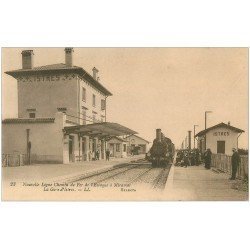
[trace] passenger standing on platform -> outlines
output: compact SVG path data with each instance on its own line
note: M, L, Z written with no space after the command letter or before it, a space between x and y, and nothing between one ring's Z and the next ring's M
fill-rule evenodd
M183 158L184 164L184 166L186 169L189 164L188 152L186 151L184 154L184 160Z
M205 167L206 169L210 169L211 167L211 159L212 153L210 149L209 148L205 151L204 155Z
M239 154L235 148L232 149L233 153L231 161L232 165L232 175L230 179L230 180L234 180L236 179L236 175L238 168L238 167L240 163L240 158Z
M109 149L107 149L106 152L106 160L109 161L110 153Z
M97 150L96 153L96 160L99 160L99 150Z
M89 151L89 161L92 161L92 153L93 152Z

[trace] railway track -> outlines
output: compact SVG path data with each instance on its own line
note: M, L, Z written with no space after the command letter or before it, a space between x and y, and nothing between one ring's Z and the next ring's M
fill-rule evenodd
M120 183L134 185L140 186L138 185L142 184L146 185L149 187L156 190L160 190L164 189L170 169L170 167L157 167L157 168L144 164L139 163L137 164L129 165L111 169L94 174L90 176L83 177L76 180L77 182L92 183L98 184L102 183L105 184L116 183Z

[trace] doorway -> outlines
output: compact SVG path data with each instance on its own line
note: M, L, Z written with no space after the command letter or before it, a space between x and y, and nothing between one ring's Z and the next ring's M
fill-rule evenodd
M217 153L220 154L225 154L225 141L217 141Z
M74 137L73 136L69 136L69 162L73 162L74 160Z
M84 137L82 137L82 160L85 161L87 160L86 147L86 138Z

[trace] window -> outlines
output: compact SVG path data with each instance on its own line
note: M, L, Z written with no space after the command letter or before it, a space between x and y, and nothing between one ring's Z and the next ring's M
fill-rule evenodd
M94 112L92 114L92 118L94 124L96 121L96 113Z
M82 112L82 125L86 125L86 109L83 109Z
M96 97L93 93L92 104L95 108L96 104Z
M36 114L34 113L29 113L29 118L35 118Z
M123 152L126 152L126 144L123 144Z
M106 106L105 100L102 99L101 102L101 110L105 110Z
M82 91L82 101L86 102L86 90L83 86Z
M120 152L120 144L118 142L116 145L116 152Z
M225 154L225 141L217 141L217 153L220 154L218 153L222 154Z

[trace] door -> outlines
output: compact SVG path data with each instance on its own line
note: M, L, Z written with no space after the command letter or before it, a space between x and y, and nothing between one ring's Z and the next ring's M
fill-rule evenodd
M225 154L225 141L217 141L217 153L224 154Z
M83 137L82 140L82 160L85 161L87 160L86 149L86 138Z
M69 161L72 162L73 162L73 146L74 148L73 141L73 137L70 136L69 139Z
M114 157L114 144L112 142L110 145L110 156L113 157Z

